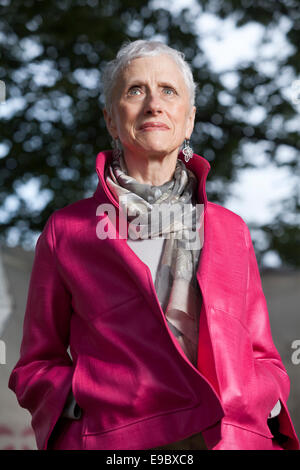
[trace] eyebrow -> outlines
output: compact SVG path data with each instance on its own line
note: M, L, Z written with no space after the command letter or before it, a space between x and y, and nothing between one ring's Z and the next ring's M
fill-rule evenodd
M127 84L126 88L128 88L135 85L136 86L145 85L145 82L144 82L139 79L135 80L130 80L129 84ZM178 86L169 82L163 81L161 82L159 82L159 86L165 86L177 89L178 87Z

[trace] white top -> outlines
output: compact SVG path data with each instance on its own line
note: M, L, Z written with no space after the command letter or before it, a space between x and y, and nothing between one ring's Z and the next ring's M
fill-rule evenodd
M145 239L141 239L133 240L128 237L127 243L129 246L144 263L148 266L150 270L152 275L153 283L155 282L158 266L160 259L165 239L161 237L162 238Z

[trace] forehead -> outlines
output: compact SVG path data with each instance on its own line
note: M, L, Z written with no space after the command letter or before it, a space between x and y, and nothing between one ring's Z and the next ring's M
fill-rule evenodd
M161 81L169 82L182 88L186 88L184 77L180 68L173 58L165 54L160 55L141 57L132 60L121 72L119 76L119 84L122 86L126 85L130 82L136 80L142 80L146 82Z

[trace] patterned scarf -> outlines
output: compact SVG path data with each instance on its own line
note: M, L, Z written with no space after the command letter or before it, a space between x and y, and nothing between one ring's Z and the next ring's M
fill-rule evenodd
M114 156L111 163L106 169L106 183L128 220L128 237L132 239L140 239L161 237L165 238L154 286L168 325L188 359L197 367L197 358L199 323L199 318L201 303L201 294L196 277L196 273L201 249L201 241L199 236L200 220L203 234L203 219L200 215L195 196L197 185L197 179L181 160L177 159L175 171L171 180L159 186L141 183L129 175L123 155L120 158Z

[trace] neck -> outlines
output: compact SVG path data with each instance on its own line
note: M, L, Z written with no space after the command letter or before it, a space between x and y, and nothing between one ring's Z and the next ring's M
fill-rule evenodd
M178 149L170 154L164 155L148 155L142 154L138 155L127 152L124 149L124 158L129 176L135 178L138 182L155 186L159 186L169 181L173 178L174 173L178 156Z

